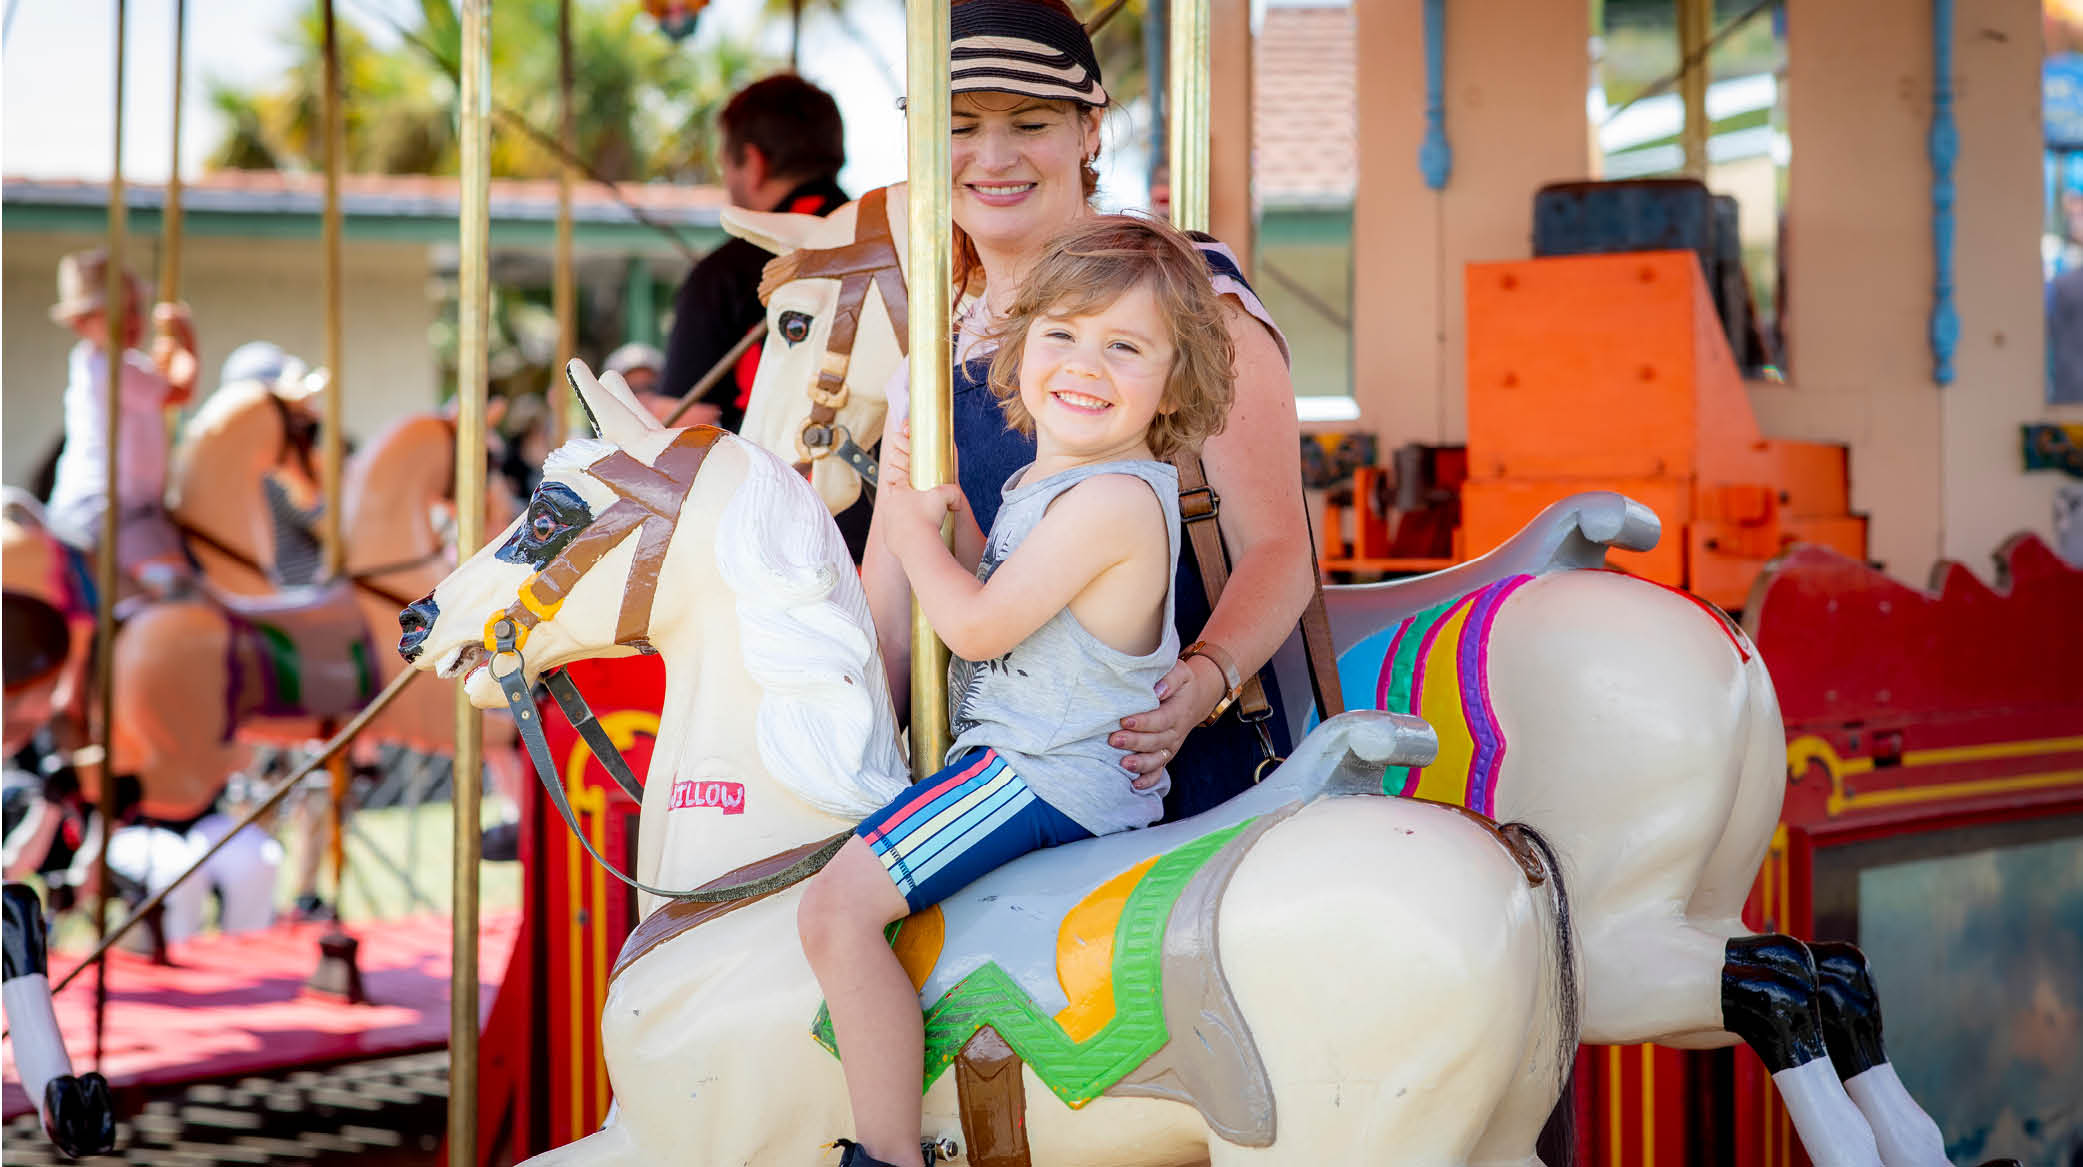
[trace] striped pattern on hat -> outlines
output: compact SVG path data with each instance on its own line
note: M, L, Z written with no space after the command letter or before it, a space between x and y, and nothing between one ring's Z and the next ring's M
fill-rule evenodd
M1109 103L1091 41L1081 23L1035 0L966 0L951 9L951 93L993 91L1102 107Z

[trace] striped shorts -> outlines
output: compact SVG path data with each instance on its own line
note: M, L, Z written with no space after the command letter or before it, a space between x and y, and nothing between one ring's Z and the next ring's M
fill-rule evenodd
M930 778L915 784L857 826L855 833L868 844L914 912L939 903L981 876L1031 851L1093 837L1089 832L1036 795L994 749L973 750Z

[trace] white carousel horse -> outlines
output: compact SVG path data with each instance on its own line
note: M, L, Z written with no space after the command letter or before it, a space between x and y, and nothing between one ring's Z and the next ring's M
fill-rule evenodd
M25 1093L36 1105L47 1137L67 1155L75 1158L111 1152L115 1139L115 1115L106 1080L98 1072L75 1076L54 1014L47 971L46 937L41 905L34 891L25 884L8 881L0 891L4 904L4 936L0 936L0 948L4 948L4 984L0 982L15 1060Z
M954 1132L964 1064L988 1038L1024 1063L1007 1079L1028 1102L1004 1127L1048 1164L1538 1163L1532 1148L1574 1049L1567 903L1550 859L1498 844L1513 835L1452 808L1378 797L1378 770L1388 759L1428 757L1430 736L1412 719L1363 712L1325 726L1231 815L1070 845L1021 860L905 925L896 942L928 1008L927 1132ZM780 866L884 804L907 780L864 595L825 504L781 461L719 430L662 430L615 376L598 384L574 362L574 383L604 440L576 439L551 455L529 512L401 617L401 653L462 685L477 706L533 709L527 686L565 662L648 646L668 662L664 714L644 796L637 873L647 885L689 888ZM794 928L799 887L785 886L699 925L705 905L645 896L645 919L622 952L606 996L601 1035L618 1107L608 1127L536 1163L820 1163L822 1144L850 1127L840 1069L809 1028L820 998ZM487 653L488 640L504 633L519 652Z
M308 472L313 415L305 395L246 381L225 386L210 398L187 427L175 459L172 514L185 527L214 596L145 606L123 624L115 648L116 772L139 778L141 814L154 821L119 829L110 842L111 864L153 892L219 839L233 821L210 807L232 774L248 767L253 742L293 745L320 738L323 720L344 720L403 667L383 650L398 606L429 590L455 561L434 520L453 494L453 431L439 414L413 415L395 423L349 462L344 527L352 585L342 582L277 594L259 567L271 558L272 532L261 481L275 471ZM227 932L263 927L271 920L281 848L255 828L212 857L204 878L184 884L167 900L162 932L175 941L199 928L212 889L219 895ZM7 588L90 617L74 633L91 638L91 606L76 596L77 557L18 515L5 525ZM442 753L453 751L453 706L435 686L402 693L371 725L367 738ZM487 724L489 763L512 768L511 727L497 718ZM513 511L503 496L488 491L487 518L502 525ZM305 847L307 890L323 848Z
M1505 547L1475 562L1411 581L1325 589L1347 705L1423 715L1441 733L1441 757L1428 768L1390 767L1384 788L1449 801L1540 828L1568 860L1585 957L1585 1041L1701 1048L1748 1042L1770 1069L1810 1155L1818 1164L1945 1164L1940 1130L1899 1084L1875 1040L1862 1050L1858 1032L1878 1032L1878 1003L1856 949L1820 963L1793 937L1749 934L1739 916L1777 821L1785 780L1785 739L1766 665L1738 627L1691 596L1602 568L1607 546L1643 550L1658 538L1656 516L1616 494L1560 502ZM743 432L782 458L807 460L809 476L827 502L851 501L848 466L800 439L843 429L864 447L880 438L897 350L881 295L869 295L847 360L825 355L845 285L822 272L859 245L862 201L823 217L725 210L724 228L779 255L765 282L769 331ZM1298 644L1276 657L1292 726L1306 725L1311 692ZM884 210L896 257L905 255L904 187L890 187ZM1841 1065L1859 1067L1849 1096L1825 1050Z

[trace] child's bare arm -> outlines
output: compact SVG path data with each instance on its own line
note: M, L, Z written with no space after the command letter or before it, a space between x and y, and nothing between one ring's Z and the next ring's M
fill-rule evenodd
M920 604L940 636L957 655L970 660L994 659L1019 644L1105 573L1139 555L1168 555L1162 506L1146 483L1127 475L1101 475L1070 488L1051 505L1046 515L985 583L961 567L920 520L903 525L905 534L892 543Z

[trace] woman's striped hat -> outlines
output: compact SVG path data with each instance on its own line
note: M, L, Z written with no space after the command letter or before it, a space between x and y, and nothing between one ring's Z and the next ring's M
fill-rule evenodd
M1090 36L1076 19L1036 0L965 0L952 6L950 16L951 92L999 92L1104 107L1109 103Z

